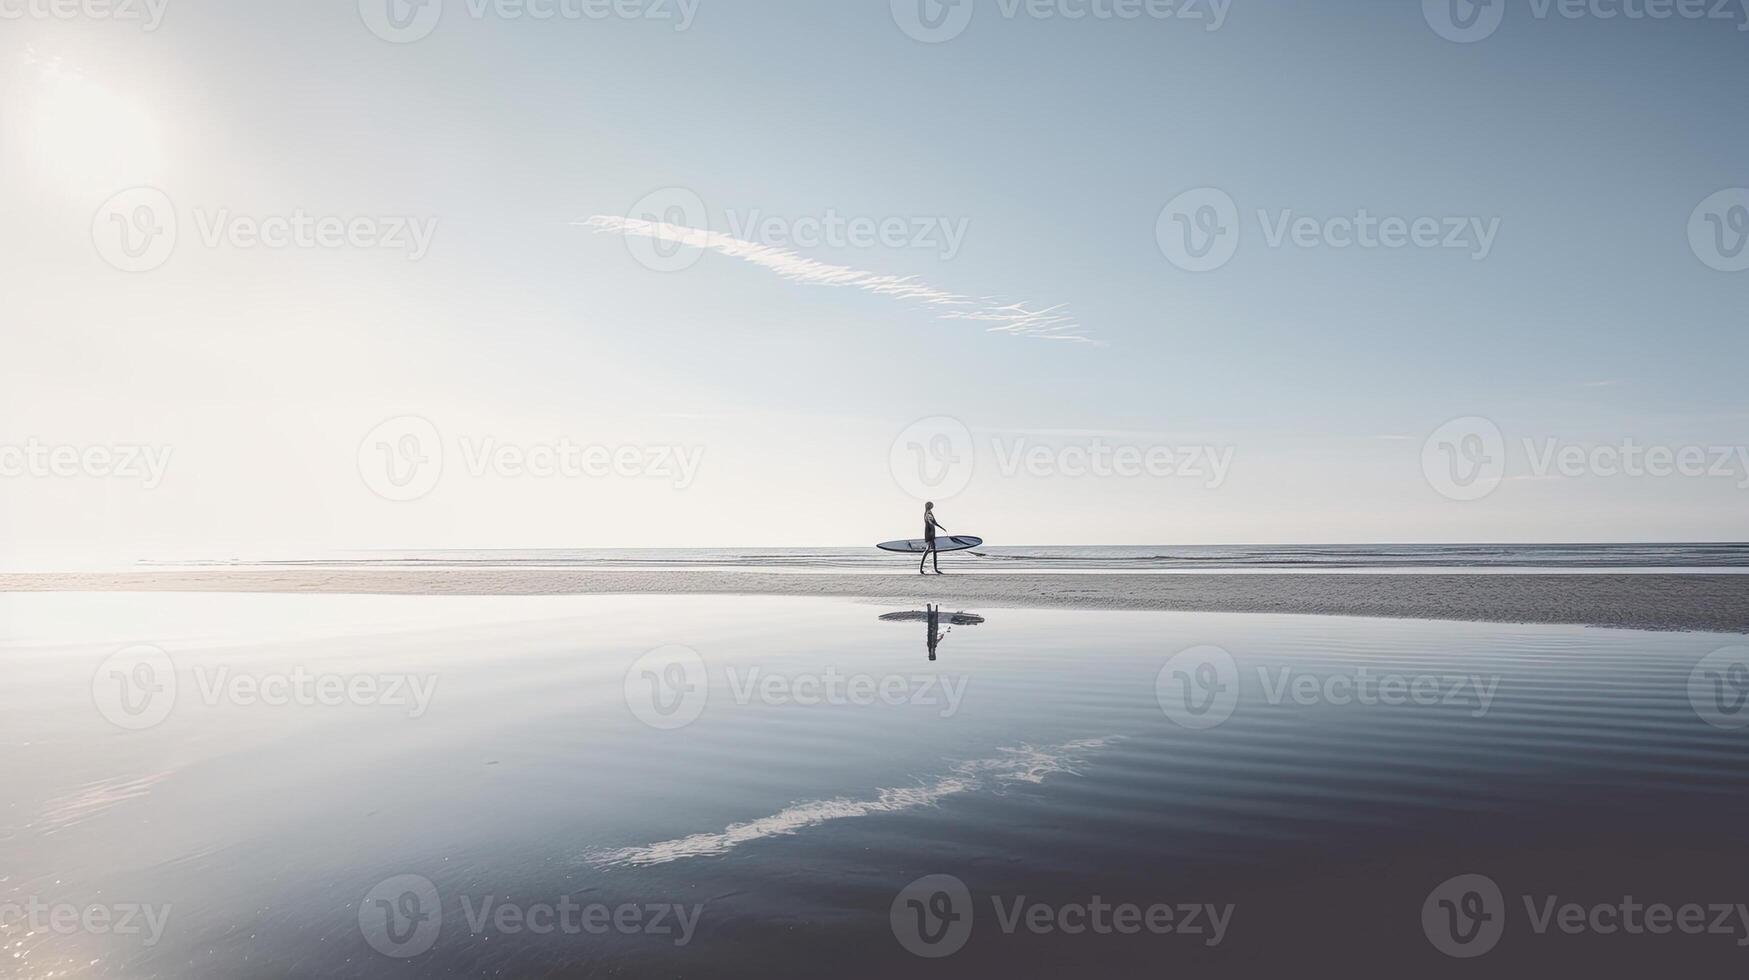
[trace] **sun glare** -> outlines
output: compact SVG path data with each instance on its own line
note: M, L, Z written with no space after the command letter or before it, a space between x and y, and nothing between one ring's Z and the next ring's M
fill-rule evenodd
M78 200L157 180L165 164L162 139L155 121L139 105L59 60L29 55L14 73L5 95L6 143L20 170L28 176L32 190L40 193L55 192Z

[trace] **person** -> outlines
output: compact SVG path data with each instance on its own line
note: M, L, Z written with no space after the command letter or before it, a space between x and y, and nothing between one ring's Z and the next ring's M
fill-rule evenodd
M935 574L942 574L939 565L938 551L936 544L936 529L947 530L944 526L939 524L933 512L933 502L926 502L924 514L924 536L926 546L919 567L919 574L927 574L923 565L933 558Z

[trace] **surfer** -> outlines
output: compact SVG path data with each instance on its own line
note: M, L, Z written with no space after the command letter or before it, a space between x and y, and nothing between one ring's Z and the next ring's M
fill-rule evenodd
M939 525L933 511L933 502L926 502L924 514L924 527L925 549L919 567L919 574L927 574L923 565L933 558L935 574L942 574L939 565L938 553L936 542L936 532L938 527L946 531L944 526Z

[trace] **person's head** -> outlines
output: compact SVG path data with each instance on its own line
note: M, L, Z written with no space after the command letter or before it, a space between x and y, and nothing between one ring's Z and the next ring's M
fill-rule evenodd
M933 502L926 502L925 507L926 511L933 511Z

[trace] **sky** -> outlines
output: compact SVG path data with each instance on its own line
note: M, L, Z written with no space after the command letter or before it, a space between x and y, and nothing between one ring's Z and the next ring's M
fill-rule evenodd
M252 557L380 548L848 545L914 535L927 497L948 526L1006 544L1749 540L1749 396L1741 382L1749 307L1749 14L1737 4L1219 0L855 0L501 0L328 0L276 5L149 0L0 1L0 564L42 568L144 558Z

